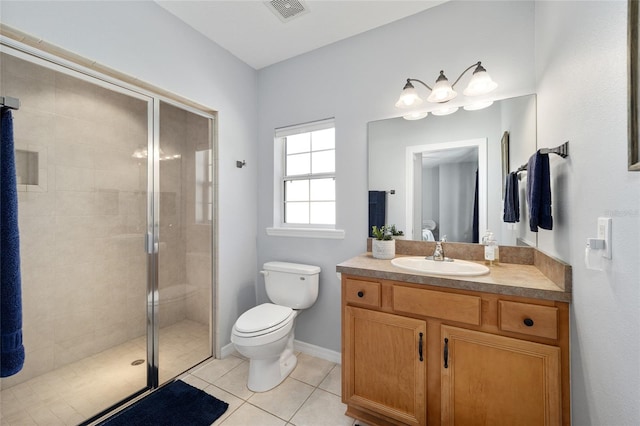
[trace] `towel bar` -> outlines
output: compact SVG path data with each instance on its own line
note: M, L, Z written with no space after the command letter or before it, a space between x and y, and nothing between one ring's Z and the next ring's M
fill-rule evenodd
M564 143L554 148L543 148L538 151L543 154L547 154L551 153L556 154L563 158L568 157L569 145L569 140ZM525 163L519 167L516 171L516 173L527 170L527 164Z

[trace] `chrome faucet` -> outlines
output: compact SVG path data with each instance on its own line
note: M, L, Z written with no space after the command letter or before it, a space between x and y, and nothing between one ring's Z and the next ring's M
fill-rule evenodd
M445 256L443 247L441 241L437 241L436 243L434 252L432 258L435 261L443 261L445 260Z

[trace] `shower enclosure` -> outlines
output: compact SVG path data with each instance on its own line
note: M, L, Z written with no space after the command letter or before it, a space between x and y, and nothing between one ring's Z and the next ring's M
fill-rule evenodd
M14 376L1 379L2 396L1 423L78 424L127 399L164 383L213 355L214 333L215 162L214 157L215 113L199 109L72 65L64 61L3 40L0 53L0 95L20 98L20 108L13 113L19 199L18 203L22 267L23 331L26 360L23 370Z

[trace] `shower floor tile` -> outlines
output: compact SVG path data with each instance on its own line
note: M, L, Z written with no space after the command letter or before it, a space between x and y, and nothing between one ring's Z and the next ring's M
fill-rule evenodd
M102 352L1 391L0 398L0 426L24 425L76 425L123 399L146 386L146 335ZM193 321L185 320L160 330L160 383L166 381L185 371L209 355L209 327ZM131 365L132 362L140 359L145 361L138 365Z

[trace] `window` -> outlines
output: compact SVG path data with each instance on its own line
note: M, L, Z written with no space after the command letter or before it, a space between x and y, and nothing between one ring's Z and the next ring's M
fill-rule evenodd
M335 128L333 119L276 129L275 133L274 204L274 227L267 230L270 235L317 236L306 232L287 232L287 230L334 230L336 222L335 146ZM321 237L342 238L328 231Z
M212 224L213 210L212 190L213 184L213 157L211 149L195 150L195 222L199 224Z

